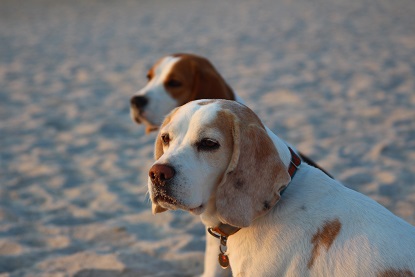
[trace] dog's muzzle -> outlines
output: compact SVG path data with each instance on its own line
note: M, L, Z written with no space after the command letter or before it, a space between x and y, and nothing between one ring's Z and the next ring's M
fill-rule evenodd
M172 197L170 188L169 184L175 175L175 169L169 165L165 164L154 164L149 171L149 176L153 186L152 190L153 194L153 201L158 202L162 202L167 203L173 205L179 205L178 201L173 197Z

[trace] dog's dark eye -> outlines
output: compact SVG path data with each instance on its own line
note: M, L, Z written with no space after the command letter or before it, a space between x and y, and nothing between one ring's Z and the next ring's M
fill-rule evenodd
M162 142L164 145L168 145L170 141L170 138L168 134L162 134L161 137Z
M174 88L180 87L182 84L181 82L173 79L172 79L170 80L165 84L169 87Z
M147 74L146 77L148 81L150 81L152 77L151 74Z
M197 147L199 151L210 151L218 149L220 146L220 144L216 141L212 139L204 138L206 139L202 139L197 145Z

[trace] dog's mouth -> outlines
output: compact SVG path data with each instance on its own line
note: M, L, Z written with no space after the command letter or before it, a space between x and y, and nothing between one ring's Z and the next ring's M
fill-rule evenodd
M154 196L153 201L154 202L162 206L167 205L175 206L179 206L180 204L177 199L174 198L168 195L164 194L158 194Z
M204 211L205 207L206 206L202 204L196 207L190 207L182 203L177 199L169 195L164 191L162 191L156 190L155 192L154 190L154 195L152 201L156 204L166 209L171 210L175 210L179 209L191 212L192 214L199 215Z
M201 205L195 208L193 208L189 209L189 212L193 213L191 214L199 215L203 213L205 209L205 205L201 204Z
M152 123L146 118L143 111L138 109L134 107L131 107L130 112L131 117L134 122L140 125L140 124L144 124L146 127L146 132L147 134L151 132L156 131L158 130L159 126Z
M146 119L143 115L143 110L139 109L136 107L132 105L131 104L130 110L130 114L132 119L138 124L145 123Z

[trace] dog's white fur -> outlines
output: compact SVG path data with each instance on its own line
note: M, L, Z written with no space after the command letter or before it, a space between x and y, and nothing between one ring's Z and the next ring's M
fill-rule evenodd
M176 169L176 174L168 184L170 196L173 202L155 198L154 193L157 189L149 177L148 185L155 212L179 208L200 215L205 226L217 226L220 222L241 227L240 231L229 237L227 253L234 276L415 276L415 228L369 198L345 187L319 170L303 163L291 181L287 172L291 157L287 145L261 123L248 108L233 101L219 100L202 100L189 103L175 110L167 117L160 130L155 149L156 164L168 164ZM218 149L211 151L202 151L196 147L203 138L213 139L221 145ZM207 259L216 262L218 252L210 248ZM164 134L170 135L170 142L164 145L159 137ZM210 277L221 273L215 270L206 269L204 274ZM263 209L262 202L272 203L270 210ZM288 188L280 198L279 190L288 184ZM239 182L244 185L237 186L235 182ZM267 150L260 153L262 147Z

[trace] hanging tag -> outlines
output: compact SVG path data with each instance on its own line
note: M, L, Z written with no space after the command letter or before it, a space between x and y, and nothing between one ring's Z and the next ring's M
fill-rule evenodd
M218 257L218 259L220 266L224 269L228 268L229 266L229 259L227 255L224 253L226 253L227 245L226 247L227 241L227 237L221 236L220 239L221 244L219 245L219 249L220 253Z
M220 266L224 269L228 268L229 266L229 260L228 256L222 253L220 253L218 259Z

